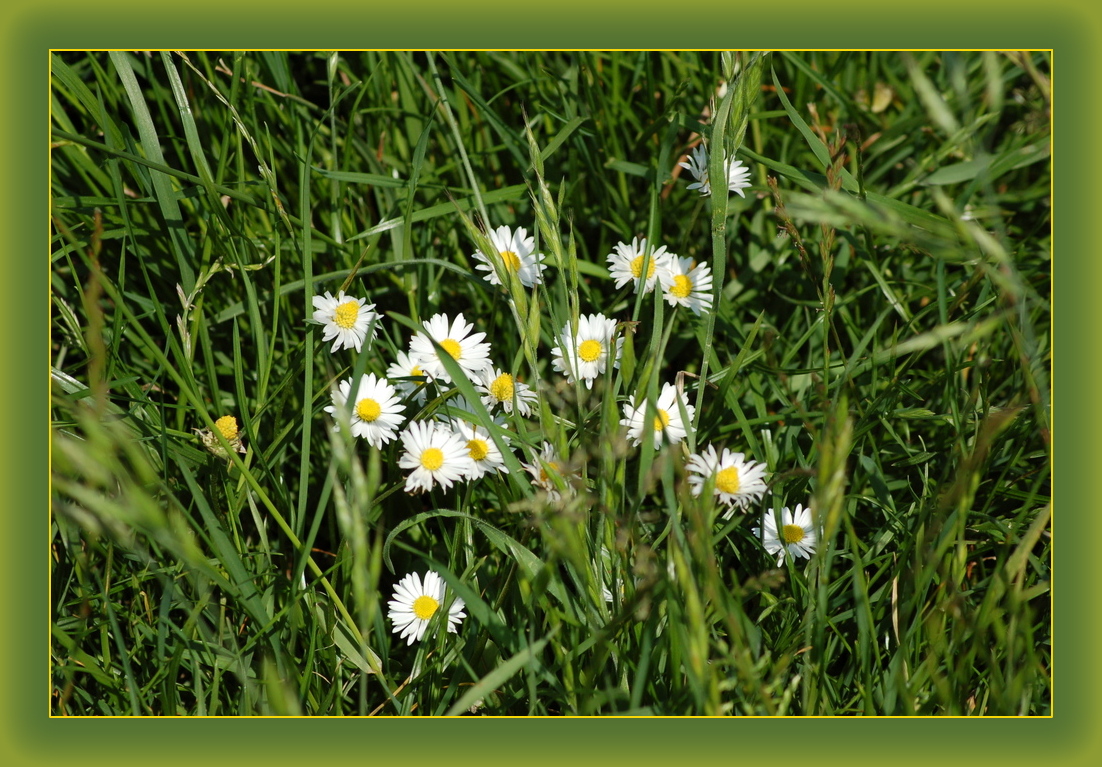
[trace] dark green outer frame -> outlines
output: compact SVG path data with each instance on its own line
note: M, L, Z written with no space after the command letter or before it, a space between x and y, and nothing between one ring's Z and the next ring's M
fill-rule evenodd
M425 0L416 6L370 2L311 4L194 1L184 4L7 0L0 15L4 115L0 135L10 167L2 186L4 295L0 305L5 371L0 380L8 417L1 470L7 554L0 562L9 597L0 648L2 711L0 715L0 759L6 764L79 764L380 763L665 764L742 762L836 764L1093 764L1102 757L1102 699L1097 692L1102 665L1095 651L1102 613L1093 543L1102 536L1102 515L1092 505L1098 461L1093 344L1102 304L1090 294L1100 275L1092 228L1102 207L1099 183L1100 70L1096 51L1102 49L1102 10L1087 0L972 2L937 0L916 4L792 1L751 7L705 0L690 5L564 0L551 5ZM1055 369L1053 375L1055 482L1055 715L1050 718L969 720L700 719L448 720L153 720L49 718L47 553L48 483L48 57L50 48L481 48L514 49L577 48L872 48L1052 49L1054 53L1054 244Z

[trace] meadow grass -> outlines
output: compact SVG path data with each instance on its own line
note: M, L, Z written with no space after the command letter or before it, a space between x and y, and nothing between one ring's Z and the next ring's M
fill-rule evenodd
M56 715L1049 715L1051 698L1049 57L1047 53L392 52L63 52L52 57L52 323L51 712ZM491 344L494 364L538 389L534 413L494 420L453 362L454 385L425 384L425 400L405 399L406 419L430 419L464 396L504 453L508 472L408 495L400 439L373 449L324 412L338 381L385 372L427 318L462 313ZM605 256L635 236L712 268L713 310L697 314L611 280ZM690 492L685 457L724 446L768 467L768 492L729 520L711 492ZM400 577L436 570L467 613L455 634L434 617L422 641L409 645L392 632L386 605ZM624 353L590 388L553 370L551 351L563 329L596 312L617 320ZM490 285L471 254L492 252L488 229L525 226L547 266L542 285ZM313 296L342 289L377 306L376 340L332 353L311 318ZM683 443L633 446L620 422L631 396L651 421L662 384L678 382L685 394L678 412L691 424ZM812 557L777 562L754 531L769 513L810 505L820 540ZM691 192L682 160L703 137L710 149L710 178L723 177L721 147L751 169L745 196ZM547 441L560 458L548 472L557 501L524 470ZM245 453L211 430L209 451L197 433L235 416Z

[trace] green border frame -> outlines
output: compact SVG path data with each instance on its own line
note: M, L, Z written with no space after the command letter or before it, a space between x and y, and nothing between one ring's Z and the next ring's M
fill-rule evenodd
M1102 304L1088 295L1100 275L1090 228L1100 211L1098 134L1102 13L1093 0L1050 0L1046 2L930 0L914 7L872 2L793 0L751 8L713 0L678 6L655 2L571 0L525 7L503 2L423 0L412 15L407 5L384 7L368 1L314 4L304 20L302 4L198 1L154 7L149 1L105 0L99 3L8 1L0 11L0 65L5 107L0 136L11 166L0 192L5 273L0 311L6 375L0 376L0 399L10 411L0 477L8 544L0 572L11 596L0 641L0 760L9 765L76 762L180 764L265 761L274 764L340 759L460 764L475 762L662 764L701 760L834 763L966 763L1093 764L1102 756L1102 704L1094 689L1100 680L1098 576L1091 555L1102 521L1091 503L1099 449L1087 431L1099 421L1090 408L1095 362L1089 351ZM1054 153L1055 242L1061 246L1053 292L1060 297L1053 327L1063 354L1053 376L1054 430L1059 456L1054 495L1060 499L1052 529L1068 530L1055 547L1055 714L1052 718L974 720L691 719L459 720L201 720L51 719L48 715L48 600L42 534L48 509L48 389L44 384L48 329L47 273L39 260L48 246L48 51L52 48L179 48L195 48L833 48L1051 48L1054 52Z

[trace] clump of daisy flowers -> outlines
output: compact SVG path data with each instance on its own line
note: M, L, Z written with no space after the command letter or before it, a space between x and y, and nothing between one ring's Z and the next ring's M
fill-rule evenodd
M657 284L661 284L664 298L671 305L685 306L698 315L712 308L712 277L710 267L705 264L695 264L692 258L681 258L661 246L648 253L648 239L635 237L630 245L620 242L615 246L614 251L606 257L610 275L616 282L616 287L620 288L631 282L634 286L635 293L651 293Z

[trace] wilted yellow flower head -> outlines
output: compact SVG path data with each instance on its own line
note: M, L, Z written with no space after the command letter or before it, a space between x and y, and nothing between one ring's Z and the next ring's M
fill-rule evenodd
M227 415L218 419L215 424L226 440L231 442L237 439L238 435L238 426L235 417L231 415Z
M231 415L226 415L215 421L215 426L224 438L236 452L243 453L247 452L241 440L236 419ZM221 458L229 458L228 454L212 431L208 429L195 429L196 434L200 437L206 449L213 454Z

